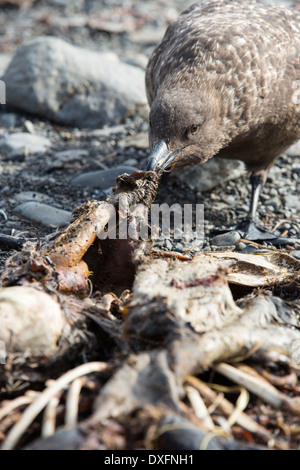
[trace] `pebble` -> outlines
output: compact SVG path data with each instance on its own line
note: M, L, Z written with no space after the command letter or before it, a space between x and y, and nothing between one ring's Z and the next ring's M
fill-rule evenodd
M285 154L289 156L296 157L300 155L300 139L299 141L292 145L289 149L285 151Z
M137 160L132 158L126 160L122 163L127 166L136 167L138 164Z
M130 33L129 38L132 42L138 43L140 45L156 45L162 38L164 36L165 30L156 28L147 27L147 28L140 29Z
M182 252L184 251L184 247L182 243L178 242L176 243L175 244L175 251Z
M12 113L2 113L0 116L0 127L3 127L7 129L11 129L16 127L16 121L17 119L16 114Z
M172 251L173 249L173 245L171 241L167 239L167 240L164 241L164 246L168 251Z
M109 136L126 132L126 128L125 125L115 125L117 126L113 126L105 127L101 129L95 129L90 131L90 136L97 137L109 137Z
M234 251L235 249L235 245L227 245L221 246L215 245L211 245L211 251L216 251L220 252L227 251Z
M90 172L85 173L78 176L72 181L72 185L85 188L96 188L99 190L104 190L110 188L111 186L115 186L117 177L124 173L131 173L137 170L137 168L128 166L118 166L106 170L102 170Z
M24 191L13 195L14 199L20 204L26 203L27 202L34 201L40 203L48 202L52 199L47 195L42 193L31 191Z
M290 230L292 227L293 226L289 223L285 223L281 225L280 226L280 231L286 230Z
M41 153L46 153L47 149L51 147L51 143L49 139L45 137L31 134L27 133L14 133L0 140L0 151L8 152L11 154L14 152L21 151L25 148L27 152L32 154Z
M12 57L10 54L4 53L0 53L0 78L4 74L9 64L12 59Z
M145 54L139 53L126 59L126 62L131 65L133 65L139 67L144 70L146 69L149 59Z
M29 201L31 202L26 202L15 207L14 211L18 213L22 216L34 222L41 224L46 227L51 228L57 228L62 227L70 223L72 216L71 212L65 211L46 204L42 204L37 202Z
M253 245L247 245L242 251L243 254L251 254L255 252L256 250L257 252L257 247L256 247Z
M58 152L55 155L55 159L50 162L47 166L47 170L51 170L63 168L65 164L77 161L81 161L84 158L88 156L88 151L84 149L72 149L64 151Z
M220 246L231 246L236 244L241 237L238 231L232 231L226 233L215 236L214 237L210 239L210 242L211 246L214 245L219 247Z
M291 251L289 254L293 256L295 259L300 260L300 251Z
M86 149L72 149L68 150L64 150L63 152L56 152L55 157L64 162L71 162L75 160L79 160L84 157L87 157L89 153Z
M24 122L24 126L27 132L31 133L32 134L36 134L35 128L32 122L28 120L25 120Z
M293 172L299 174L300 176L300 163L296 163L292 165L292 170Z
M9 158L13 161L20 161L18 162L25 161L25 160L29 153L28 147L25 146L17 148L11 152Z
M296 209L296 211L300 211L300 200L299 196L289 194L284 196L285 205L289 207L291 209Z
M236 245L236 251L243 251L247 246L246 244L242 242L238 242Z

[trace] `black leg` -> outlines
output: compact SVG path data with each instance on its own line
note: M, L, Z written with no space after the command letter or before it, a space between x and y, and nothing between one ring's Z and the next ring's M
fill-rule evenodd
M255 220L258 202L259 200L261 190L263 183L262 177L259 175L255 175L251 174L250 178L251 188L251 198L249 211L248 216L249 219Z
M266 229L257 225L255 220L260 193L263 185L263 180L261 176L253 174L250 176L251 188L251 195L249 211L247 217L242 221L235 226L227 229L217 229L212 231L212 235L215 235L217 233L224 233L231 230L237 230L241 235L241 237L250 241L256 241L260 242L264 241L268 241L277 246L282 245L293 244L299 241L291 239L278 237L273 233L268 232Z

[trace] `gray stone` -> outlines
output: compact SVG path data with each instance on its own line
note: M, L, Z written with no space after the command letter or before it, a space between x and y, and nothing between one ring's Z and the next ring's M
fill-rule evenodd
M280 231L289 230L293 227L292 226L290 223L285 223L281 225L280 226Z
M25 159L29 153L28 148L24 146L22 147L17 148L11 152L9 156L12 161L25 161Z
M23 124L27 132L28 132L32 134L36 134L35 128L33 123L29 120L27 120L29 119L25 120Z
M120 61L116 54L109 52L98 53L74 46L58 38L43 36L32 40L19 48L18 52L11 62L3 78L6 84L7 103L25 111L42 116L62 124L81 128L86 127L98 128L108 123L118 124L128 116L140 110L147 102L144 83L144 72L139 68Z
M148 28L143 28L132 32L129 37L131 41L145 46L148 45L155 45L161 40L164 35L165 31L166 30L162 29L151 27L146 27Z
M14 133L0 140L0 151L8 152L11 153L26 149L26 152L34 154L37 153L45 153L51 146L50 140L45 137L34 135L27 133Z
M139 53L127 59L126 61L128 64L136 66L141 68L144 70L146 69L149 59L147 56L141 53Z
M210 239L210 243L212 247L214 245L217 246L230 246L235 245L240 239L241 237L238 231L232 231L222 234L218 235Z
M239 251L243 251L247 246L246 244L242 242L238 242L236 245L236 250Z
M292 255L295 259L300 260L300 251L292 251L291 250L290 255Z
M295 209L298 213L300 210L300 197L295 195L291 195L285 195L284 198L285 204L288 208L293 209Z
M76 161L81 161L81 159L87 156L88 156L88 151L83 149L73 149L69 150L63 151L55 153L55 157L54 160L48 162L47 167L47 171L52 170L64 168L65 165Z
M48 202L52 199L51 198L45 194L37 192L31 191L24 191L14 195L14 199L19 203L25 203L30 201L34 201L40 203Z
M130 158L126 160L122 163L127 166L127 165L133 167L137 165L138 164L137 160L133 158Z
M250 254L255 252L256 250L257 252L257 247L256 247L253 245L247 245L246 248L245 247L242 251L243 254Z
M2 77L10 62L12 60L12 56L10 54L4 53L0 53L0 77Z
M184 251L184 247L182 243L178 242L175 244L175 250L179 252L183 252Z
M276 195L275 197L269 198L267 201L267 206L269 206L273 209L277 210L280 206L281 202L279 198Z
M227 245L221 246L215 245L211 245L211 251L220 251L218 252L225 251L234 251L236 247L234 246L236 245Z
M101 170L92 172L88 172L80 175L75 178L72 183L73 185L85 188L95 188L99 190L104 190L110 188L111 186L115 186L117 177L124 173L131 173L137 170L135 167L120 166L119 166L105 170Z
M0 116L0 127L3 127L7 129L11 129L16 127L16 118L17 118L16 114L12 113L2 113Z
M176 176L179 180L188 185L190 189L202 192L210 190L218 186L224 182L238 178L245 173L245 168L242 162L230 160L226 160L216 157L214 157L205 163L200 165L192 166L173 170L172 175Z
M293 172L298 174L299 176L300 174L300 163L294 163L292 166L292 170Z
M286 151L285 152L286 155L291 156L299 156L300 154L300 140L293 145Z
M57 152L55 155L56 158L61 161L65 163L77 160L79 160L84 157L88 156L88 151L85 149L70 149L65 151Z
M90 135L96 137L109 137L109 136L127 132L126 131L126 129L125 125L120 125L122 124L118 125L112 126L101 128L103 129L97 129L90 131Z
M173 250L173 246L171 241L168 239L166 240L165 240L164 244L165 248L169 251L172 251Z
M34 222L41 224L46 227L62 227L70 223L72 215L71 212L55 208L55 207L40 203L31 201L32 202L26 202L22 204L17 206L14 210L21 215L26 218Z

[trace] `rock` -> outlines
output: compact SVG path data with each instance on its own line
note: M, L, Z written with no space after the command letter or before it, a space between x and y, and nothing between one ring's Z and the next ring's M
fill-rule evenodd
M70 223L71 219L71 212L59 209L49 205L31 201L19 205L13 210L31 221L39 223L46 227L62 227Z
M34 135L27 133L14 133L0 140L0 151L5 152L13 153L18 151L22 148L22 153L26 148L26 152L34 154L37 153L45 153L51 146L50 140L45 137Z
M166 240L165 240L164 244L165 248L169 251L172 251L173 250L173 246L171 241L168 239Z
M19 203L25 203L30 201L34 201L40 203L48 202L50 201L50 197L45 194L37 192L29 191L23 191L25 192L21 192L14 195L14 199Z
M214 157L203 164L176 169L173 170L172 175L176 176L180 181L189 186L191 190L195 190L202 192L210 190L218 186L224 182L238 178L245 173L245 168L243 163L238 161L226 160L216 157Z
M97 129L90 131L90 135L94 137L108 137L115 134L125 133L126 132L126 128L125 125L120 125L122 124L114 126L106 127L105 127L102 129Z
M131 65L133 65L139 67L144 70L146 69L149 59L145 54L139 53L127 59L126 62Z
M270 206L271 208L272 209L277 210L280 206L281 202L278 196L273 196L275 197L270 198L266 201L267 205L267 207Z
M164 29L153 28L151 27L146 27L148 28L144 28L134 31L129 35L129 39L133 42L137 43L144 46L151 45L156 45L163 38L165 31Z
M236 244L241 237L238 231L233 231L222 234L218 235L210 239L210 243L212 247L212 245L219 246L231 246Z
M292 227L293 226L289 223L285 223L281 225L280 224L280 228L281 232L283 230L290 230Z
M11 161L20 161L18 162L24 161L29 153L28 148L24 146L22 147L17 148L10 153L9 157Z
M254 247L256 246L249 244L251 245L247 245L242 251L243 254L250 254L255 252L256 250L257 252L257 247Z
M286 155L291 156L299 156L300 154L300 140L293 145L287 150L285 152Z
M291 251L289 254L295 258L299 260L300 260L300 251Z
M62 162L66 163L78 160L82 160L80 159L88 156L88 151L84 149L70 149L65 151L57 152L55 155L56 158Z
M63 169L66 164L74 162L81 162L82 159L88 156L88 151L84 149L71 149L66 151L56 152L54 160L48 162L47 167L47 171L59 169Z
M12 56L9 54L4 53L0 53L0 77L2 77L4 75L5 71L7 68L11 60L12 60Z
M85 173L76 177L72 183L75 186L90 188L95 188L99 190L104 190L116 185L116 178L123 173L131 173L137 170L135 167L119 166L105 170L101 170L90 172Z
M36 133L33 123L29 120L25 120L24 122L24 126L27 132L31 133L32 134L36 134Z
M300 163L294 163L292 166L292 170L293 172L298 174L299 176L300 174Z
M59 123L81 128L86 127L96 128L101 127L108 123L117 124L147 104L144 82L144 73L140 68L126 64L118 59L116 54L109 52L98 53L74 46L58 38L43 36L31 41L20 47L5 73L3 78L6 84L7 103L22 110L45 117Z
M130 158L126 160L122 163L126 166L136 167L138 165L138 161L137 160L133 158Z
M294 195L290 194L288 194L284 196L285 205L290 209L295 209L298 213L300 210L300 201L299 196Z
M236 250L241 252L242 251L245 249L246 249L247 245L246 244L242 242L238 242L236 245Z
M17 118L16 114L12 113L2 113L0 116L0 127L3 127L7 129L11 129L16 127L16 118Z

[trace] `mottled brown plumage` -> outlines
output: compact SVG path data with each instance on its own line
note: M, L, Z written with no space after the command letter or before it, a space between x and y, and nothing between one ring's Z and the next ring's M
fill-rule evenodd
M153 52L146 71L146 88L151 109L149 137L151 148L163 138L170 150L184 149L175 158L176 166L202 163L215 155L225 158L242 160L253 174L262 176L263 182L275 159L300 137L300 96L296 93L300 86L300 62L300 12L262 4L252 0L248 1L212 0L194 4L169 26L163 39Z

